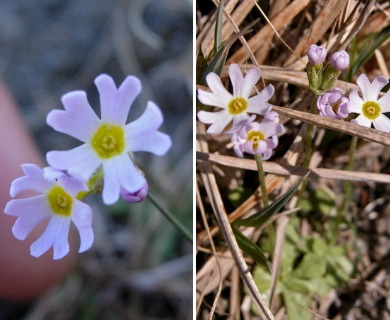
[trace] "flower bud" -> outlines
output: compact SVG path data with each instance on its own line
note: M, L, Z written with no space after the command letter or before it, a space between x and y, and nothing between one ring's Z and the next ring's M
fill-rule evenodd
M332 54L330 61L332 65L336 70L341 71L342 71L348 68L350 60L349 55L346 51L342 50L340 51L338 51Z
M129 203L137 203L141 202L147 197L148 191L148 184L146 181L145 184L137 191L130 193L127 191L123 189L121 190L120 195L123 200Z
M310 63L314 65L321 65L325 60L327 53L327 51L325 47L319 46L312 44L309 48L307 54L308 58Z

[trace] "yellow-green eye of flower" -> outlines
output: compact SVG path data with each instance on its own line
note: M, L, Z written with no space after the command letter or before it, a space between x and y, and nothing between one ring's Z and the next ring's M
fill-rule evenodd
M247 100L241 97L234 97L229 103L227 108L229 112L230 113L234 115L240 114L240 113L244 112L247 108Z
M258 147L259 141L261 140L265 140L265 138L264 134L260 131L251 131L248 133L247 140L250 141L248 140L252 141L253 148L255 151Z
M368 101L364 103L362 107L362 112L365 117L371 120L376 119L381 113L381 109L378 103L377 103L373 101Z
M52 211L53 212L58 215L69 217L70 216L72 211L73 199L69 194L64 191L64 189L59 186L55 186L48 192L47 196L50 207Z
M99 128L95 133L91 140L92 147L99 157L104 159L108 159L112 157L116 156L122 153L125 147L125 142L124 131L121 127L108 124L102 124Z

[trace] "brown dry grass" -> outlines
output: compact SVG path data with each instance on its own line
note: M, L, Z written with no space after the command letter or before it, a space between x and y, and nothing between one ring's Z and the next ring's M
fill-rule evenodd
M325 44L329 52L351 48L351 43L383 29L390 24L390 8L387 1L343 1L337 0L321 1L292 1L284 0L264 1L269 4L267 19L253 0L240 1L225 1L224 23L222 30L223 41L256 19L261 18L251 32L243 37L232 46L226 63L240 63L244 72L254 64L261 69L263 82L273 84L276 89L272 102L286 128L286 133L280 139L279 145L270 161L265 163L267 191L272 200L285 192L297 179L309 173L308 191L320 188L328 191L338 207L343 201L343 181L353 181L353 202L349 211L344 214L351 217L357 229L357 239L362 255L360 259L356 259L358 252L351 251L350 256L356 263L357 271L344 288L339 288L326 297L317 298L310 309L314 319L390 319L390 270L390 251L388 243L390 232L389 170L390 158L390 135L349 123L334 121L308 113L313 95L308 89L307 77L304 69L307 61L305 53L311 43ZM250 305L255 305L264 319L287 319L283 302L267 305L253 281L251 273L255 264L240 252L231 230L229 223L240 217L250 214L261 208L261 192L255 187L256 163L250 159L238 159L226 145L228 140L223 137L206 136L204 124L197 123L197 253L196 312L199 319L217 318L226 319L254 319ZM198 3L197 22L197 52L202 51L206 58L213 50L216 0L213 9ZM378 74L389 75L389 41L385 41L375 52L372 58L360 68L358 74L365 72L371 80ZM291 214L295 214L295 209L279 216L274 223L277 229L275 246L271 261L274 277L278 274L279 260L283 244L285 229ZM302 166L304 143L305 123L315 124L314 140L316 147L308 169ZM347 171L348 145L351 135L360 137L355 158L355 171ZM228 194L241 185L251 193L235 208L228 199ZM315 233L311 219L300 214L301 222L299 232L302 236ZM345 228L339 233L338 242L351 241L355 236L352 228ZM336 132L337 138L333 140L331 146L323 147L323 139L329 131ZM243 232L253 239L259 239L262 231L244 227ZM337 86L346 91L357 87L353 82L338 81ZM294 198L286 205L285 210L295 208ZM227 80L226 67L221 76Z

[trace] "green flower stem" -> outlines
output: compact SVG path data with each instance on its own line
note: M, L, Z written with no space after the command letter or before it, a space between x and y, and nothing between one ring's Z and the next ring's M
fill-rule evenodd
M259 181L262 197L263 204L264 208L269 206L269 202L266 185L265 180L265 174L262 163L262 158L261 154L256 154L255 157L256 162L258 171ZM271 246L273 248L275 244L276 238L276 233L274 225L272 223L266 228L266 232L268 232L268 234Z
M262 159L261 154L256 154L255 157L256 162L258 171L259 181L262 195L262 199L264 207L266 207L270 204L269 203L266 186L265 181L265 175L262 163Z
M349 209L350 205L352 201L352 197L353 185L351 181L346 181L344 184L344 195L343 202L341 206L337 211L336 219L332 234L332 240L335 241L339 230L340 225ZM348 171L352 171L354 168L354 162L357 143L358 137L353 135L350 143L349 154L347 169Z
M163 214L165 218L175 226L182 234L191 244L193 243L193 239L192 235L187 229L187 228L182 225L181 222L176 219L171 213L161 206L151 193L149 191L148 196L148 197L154 206Z

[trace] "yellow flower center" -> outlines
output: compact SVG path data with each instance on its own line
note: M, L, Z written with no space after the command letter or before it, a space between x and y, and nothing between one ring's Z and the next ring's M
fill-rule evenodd
M265 138L264 134L260 131L250 131L248 134L247 139L248 141L252 141L252 145L254 150L255 150L259 147L258 146L260 140L265 140Z
M112 157L116 156L122 153L125 147L125 137L123 127L111 125L106 123L100 126L100 128L96 131L91 140L92 147L99 157L104 159L108 159Z
M227 108L229 112L230 113L234 115L240 114L240 113L244 112L247 108L247 102L244 98L240 97L234 97L229 103Z
M63 188L57 185L58 186L55 186L48 192L47 197L49 204L51 209L55 214L68 217L70 216L72 211L73 199L69 194L65 192Z
M364 103L362 107L362 112L365 117L371 120L376 119L381 113L381 109L378 103L373 101L368 101Z

